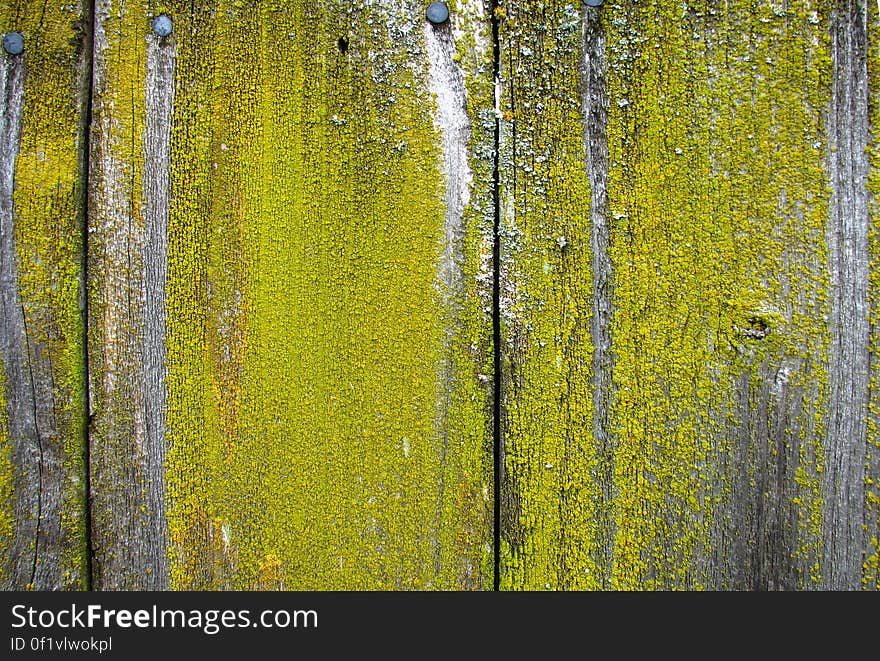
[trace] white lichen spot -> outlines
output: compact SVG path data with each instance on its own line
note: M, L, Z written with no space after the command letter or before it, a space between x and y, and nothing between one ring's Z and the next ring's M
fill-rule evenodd
M793 369L791 365L786 362L786 363L781 366L774 379L774 382L771 388L771 395L778 397L784 388L789 383L791 373Z
M409 458L411 446L408 437L403 437L402 442L402 447L403 453L405 458Z

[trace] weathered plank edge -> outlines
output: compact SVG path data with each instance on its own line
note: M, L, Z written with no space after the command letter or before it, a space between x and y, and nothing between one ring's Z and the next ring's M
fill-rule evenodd
M832 95L827 124L831 192L827 236L831 280L830 351L829 377L831 386L825 449L823 542L824 550L822 564L823 586L831 590L853 590L861 588L866 497L865 485L866 427L869 385L869 339L870 331L868 298L869 260L868 242L869 220L867 180L869 171L867 150L869 139L867 49L867 7L858 0L847 0L836 6L831 17L832 58L833 64Z
M36 398L30 364L26 322L19 290L19 278L15 236L15 212L13 198L15 179L15 162L19 152L24 94L25 57L2 54L0 61L0 81L3 97L2 123L0 127L0 314L0 357L2 361L8 422L8 439L12 449L14 505L14 540L7 560L7 585L20 587L34 586L41 534L40 522L49 512L44 509L44 485L43 442L36 418Z
M136 7L126 7L118 14L110 0L97 0L94 6L91 139L89 158L89 199L88 230L91 234L87 270L90 321L88 328L90 411L89 455L91 510L92 578L95 589L166 589L169 584L164 468L165 449L165 281L167 276L166 233L169 203L170 119L173 108L175 37L160 38L150 30L148 16ZM116 58L117 42L136 38L124 57ZM129 87L123 92L114 88L115 75Z
M615 439L609 429L609 416L613 385L613 367L612 330L614 274L609 252L610 232L608 220L608 144L607 140L608 98L605 84L607 61L605 50L606 37L599 10L583 5L581 20L583 38L581 79L583 88L582 101L584 120L584 148L591 193L590 217L591 221L592 281L592 315L590 324L593 346L592 375L593 399L593 440L599 460L596 478L601 486L603 502L598 505L601 529L599 546L602 556L595 561L601 566L611 567L613 563L614 522L612 517L614 456Z

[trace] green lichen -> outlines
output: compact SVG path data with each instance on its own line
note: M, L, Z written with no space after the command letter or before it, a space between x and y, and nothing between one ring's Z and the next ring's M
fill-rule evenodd
M0 8L0 21L4 30L15 29L24 34L26 72L20 150L15 166L15 238L18 257L19 289L26 322L33 369L51 383L51 400L38 399L39 414L52 417L57 436L44 441L58 445L59 471L55 474L62 496L61 510L46 516L60 517L60 535L57 540L60 565L51 569L50 584L39 588L81 589L86 586L85 566L84 429L84 398L82 322L79 304L82 255L82 183L79 152L81 145L81 53L79 49L82 8L75 4L40 7L25 3L4 3ZM12 499L12 466L4 461L1 468L3 500ZM4 431L4 454L10 450Z
M464 209L461 254L461 285L453 300L443 307L442 326L454 330L444 348L451 371L443 387L449 396L446 415L439 422L450 443L441 478L445 486L440 516L449 531L449 542L439 546L439 561L446 574L439 586L459 589L492 589L495 571L492 545L493 464L491 399L492 395L493 351L491 332L491 259L493 240L494 206L491 190L494 142L494 117L492 111L494 92L492 76L490 25L479 3L449 3L460 31L454 60L460 71L466 90L467 103L466 114L471 119L468 149L468 165L472 179L469 205Z
M256 3L247 7L221 2L211 11L173 5L176 24L193 25L185 34L178 32L177 87L172 145L172 205L169 232L168 333L168 494L172 585L177 588L354 589L475 587L484 583L487 530L485 395L476 376L482 353L471 355L471 340L486 337L484 320L466 288L452 344L444 341L451 317L436 286L444 219L439 143L432 121L420 21L405 22L373 4ZM475 273L476 245L467 245L465 273ZM451 364L452 382L441 382L440 364ZM250 57L241 58L241 43L250 43ZM468 222L481 222L476 209Z
M809 583L805 568L818 553L819 535L808 523L819 497L818 465L822 438L821 414L827 382L824 365L827 346L823 229L827 210L821 114L827 102L828 56L825 21L808 2L785 7L702 4L672 5L626 5L606 15L609 49L609 202L615 222L611 248L615 271L615 399L612 426L618 439L615 480L619 498L613 586L621 588L687 588L731 586L730 567L712 568L712 555L732 553L727 562L743 561L718 533L725 530L741 544L770 543L776 553L794 547L805 557L791 575L763 577L757 565L746 570L753 580L803 587ZM775 472L773 458L800 458L803 488ZM781 512L779 522L754 522L756 509L797 512L794 520ZM761 426L762 414L784 420L783 428ZM746 539L740 524L751 521L757 538ZM736 452L743 442L749 444L743 464L737 465ZM742 469L751 476L747 487L738 486ZM791 399L778 399L787 382Z
M595 589L603 586L602 547L604 540L602 484L597 476L601 451L592 440L593 412L591 384L592 344L590 334L591 303L590 190L584 155L584 121L580 93L581 34L577 8L563 3L526 2L510 4L499 14L503 77L501 266L504 373L503 425L506 481L502 488L502 589Z
M612 587L619 589L687 589L741 587L807 587L814 584L821 537L821 445L827 396L827 262L824 233L828 204L822 116L829 100L828 8L807 2L778 6L711 3L616 2L589 16L602 22L607 54L610 256L613 266L613 394L606 428L611 448L598 449L592 439L589 310L592 297L589 246L589 192L584 177L584 119L580 106L580 11L573 2L509 3L501 25L507 149L504 268L513 304L506 327L509 378L505 385L508 513L505 524L504 586L510 588ZM795 555L781 567L762 567L760 554L769 547L776 556Z

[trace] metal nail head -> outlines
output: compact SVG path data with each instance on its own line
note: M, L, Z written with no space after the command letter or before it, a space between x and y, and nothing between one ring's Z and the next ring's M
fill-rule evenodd
M3 38L3 46L7 53L11 55L18 55L22 53L24 48L24 42L23 37L20 33L12 31L5 34Z
M435 25L439 25L445 23L449 17L449 11L445 2L432 2L428 7L426 11L426 17L428 21Z
M603 5L604 0L585 0L585 4L590 7L599 7Z
M162 14L153 19L152 26L153 32L160 37L166 37L172 33L173 25L171 18L164 14Z

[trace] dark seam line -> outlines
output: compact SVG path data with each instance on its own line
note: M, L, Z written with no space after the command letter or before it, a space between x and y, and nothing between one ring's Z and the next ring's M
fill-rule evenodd
M80 203L82 207L81 240L82 248L80 269L81 268L83 379L83 398L84 414L83 418L84 466L84 509L86 546L85 561L85 590L90 591L94 589L94 553L92 529L91 456L91 412L89 338L89 325L90 321L88 286L90 171L91 165L91 135L93 108L94 76L94 50L97 21L95 0L91 0L88 4L89 15L86 19L88 25L84 35L84 68L87 79L85 105L80 127L83 143L80 165L82 169L82 189Z

